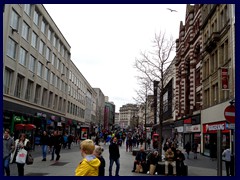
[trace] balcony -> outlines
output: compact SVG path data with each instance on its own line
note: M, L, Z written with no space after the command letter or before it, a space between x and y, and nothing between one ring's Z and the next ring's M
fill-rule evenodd
M212 32L211 36L210 36L204 44L205 48L204 47L205 51L207 51L208 53L212 52L212 50L216 47L218 40L219 42L220 37L220 33L218 32Z

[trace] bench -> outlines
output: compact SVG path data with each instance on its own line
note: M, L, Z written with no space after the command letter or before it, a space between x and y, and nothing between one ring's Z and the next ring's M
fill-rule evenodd
M159 175L165 175L165 163L163 162L159 162L157 166L157 169L156 170ZM188 166L186 165L184 165L183 171L182 175L184 176L188 176ZM170 164L168 167L169 168L168 171L168 175L173 175L173 168Z

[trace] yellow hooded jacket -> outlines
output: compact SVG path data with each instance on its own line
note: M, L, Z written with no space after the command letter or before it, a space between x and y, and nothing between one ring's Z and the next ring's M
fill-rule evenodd
M75 171L75 176L98 176L98 171L100 164L100 160L93 155L87 155L79 164Z

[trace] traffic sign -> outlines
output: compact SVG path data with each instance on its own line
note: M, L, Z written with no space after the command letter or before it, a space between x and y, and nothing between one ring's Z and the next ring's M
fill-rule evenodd
M224 111L224 115L226 119L229 123L235 123L235 106L231 105L230 105L226 107Z
M230 124L226 123L226 129L235 129L235 124Z

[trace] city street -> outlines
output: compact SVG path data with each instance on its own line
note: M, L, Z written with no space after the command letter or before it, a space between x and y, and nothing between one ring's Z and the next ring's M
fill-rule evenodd
M80 156L79 146L74 144L71 149L62 149L60 153L61 157L59 161L60 162L50 161L51 156L50 153L47 157L47 161L42 161L41 150L40 146L36 146L35 151L31 153L34 157L34 165L25 165L25 176L74 176L74 172L78 164L81 160L81 154ZM209 157L201 156L203 155L198 155L198 159L193 159L193 154L191 154L190 159L186 159L184 163L188 165L188 176L217 176L217 161L211 161ZM135 156L131 155L133 154L125 151L125 144L120 149L120 176L150 176L146 174L132 173L133 163ZM104 148L103 156L104 156L106 163L105 171L105 175L108 176L109 174L108 170L109 164L109 160L108 145L101 144ZM17 164L11 164L11 176L17 176ZM113 175L115 175L115 163L113 166ZM226 173L224 169L222 175L225 177ZM224 162L222 168L225 169Z

